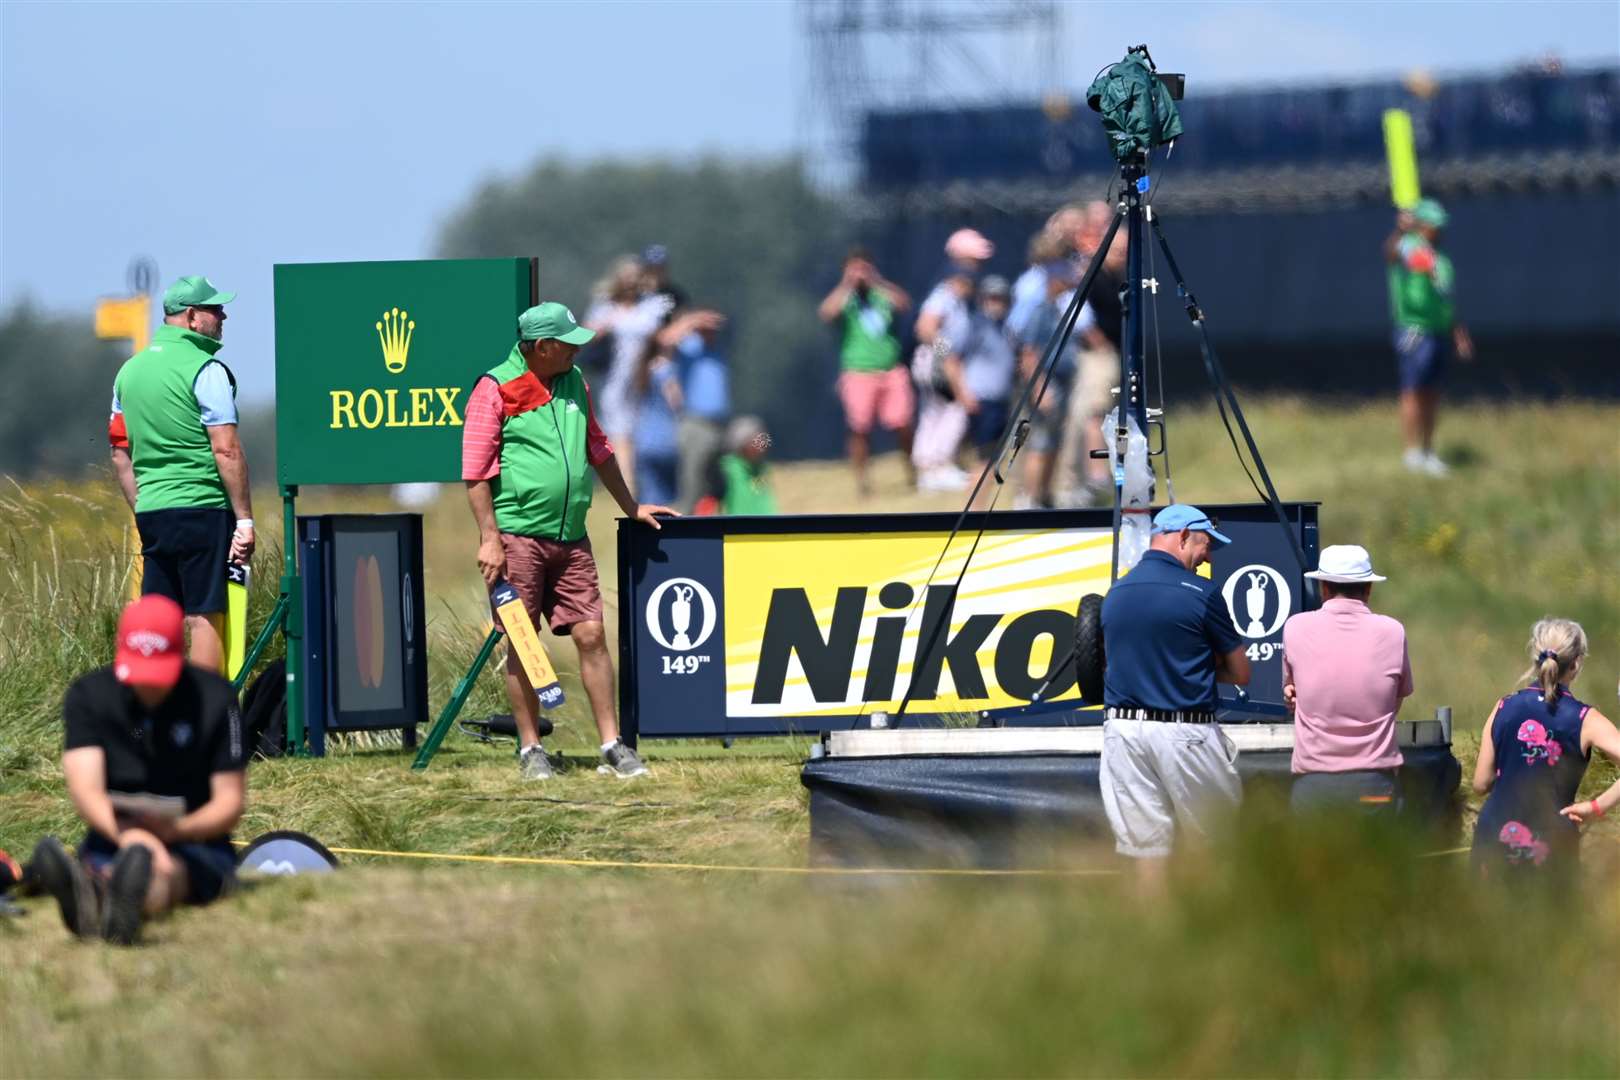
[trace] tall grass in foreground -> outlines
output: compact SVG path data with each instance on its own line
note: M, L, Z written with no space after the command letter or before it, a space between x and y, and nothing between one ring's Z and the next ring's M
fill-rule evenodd
M1611 987L1620 945L1613 867L1580 896L1484 888L1457 858L1424 858L1411 836L1259 816L1228 845L1184 863L1163 899L1141 901L1124 878L896 882L487 869L349 869L330 879L270 882L227 904L156 927L150 948L114 953L71 944L46 911L6 936L17 977L0 983L0 1033L9 1066L24 1075L501 1076L1615 1076L1620 1070Z

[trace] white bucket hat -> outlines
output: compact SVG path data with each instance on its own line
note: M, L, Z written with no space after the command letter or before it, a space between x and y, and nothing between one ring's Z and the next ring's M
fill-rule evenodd
M1318 569L1306 572L1305 577L1327 582L1355 584L1383 582L1388 579L1373 572L1369 554L1366 549L1358 545L1332 545L1323 549L1320 555Z

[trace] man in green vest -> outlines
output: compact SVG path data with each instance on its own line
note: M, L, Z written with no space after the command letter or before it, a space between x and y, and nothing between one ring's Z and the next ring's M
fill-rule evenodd
M142 595L160 594L180 604L190 636L189 661L208 670L223 671L223 633L228 562L249 562L255 547L247 462L238 437L235 377L216 355L221 347L224 307L236 294L218 290L205 276L180 277L163 295L164 320L147 348L126 361L115 378L109 428L112 462L121 490L135 514L143 555Z
M594 419L587 384L573 362L578 349L594 337L563 304L551 302L527 309L518 319L519 340L504 361L476 380L464 417L462 473L481 540L476 559L488 587L504 579L517 590L535 627L548 624L554 634L571 636L579 655L581 679L602 741L599 772L625 779L648 772L634 752L620 741L614 703L614 671L606 643L598 576L585 521L593 494L590 467L626 515L657 529L657 514L675 514L668 506L638 503L629 490L611 446ZM506 685L520 741L520 774L527 779L548 779L552 771L540 742L537 696L514 650L508 650Z
M861 496L869 494L870 486L867 475L871 431L878 423L896 433L908 474L908 486L915 486L912 446L916 405L909 368L900 361L900 341L897 333L898 317L909 310L912 302L904 290L881 276L866 249L856 247L846 256L841 279L817 307L822 322L840 325L840 375L836 387L847 418L849 456Z
M1440 387L1451 355L1465 362L1473 359L1473 343L1464 325L1456 319L1453 300L1454 272L1450 258L1439 248L1439 235L1449 218L1441 203L1427 197L1397 217L1397 228L1385 244L1400 387L1400 409L1406 469L1439 478L1450 471L1433 449Z

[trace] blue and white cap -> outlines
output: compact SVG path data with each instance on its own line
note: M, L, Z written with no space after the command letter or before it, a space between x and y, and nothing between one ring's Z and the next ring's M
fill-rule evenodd
M1183 530L1204 531L1219 545L1229 544L1231 539L1218 531L1215 522L1201 510L1189 504L1173 504L1160 511L1154 518L1151 533L1155 535L1177 533Z

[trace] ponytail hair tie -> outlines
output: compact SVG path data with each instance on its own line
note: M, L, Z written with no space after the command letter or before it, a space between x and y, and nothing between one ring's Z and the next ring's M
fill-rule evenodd
M1558 655L1555 650L1545 649L1538 654L1537 660L1538 666L1543 663L1549 660L1557 661Z

